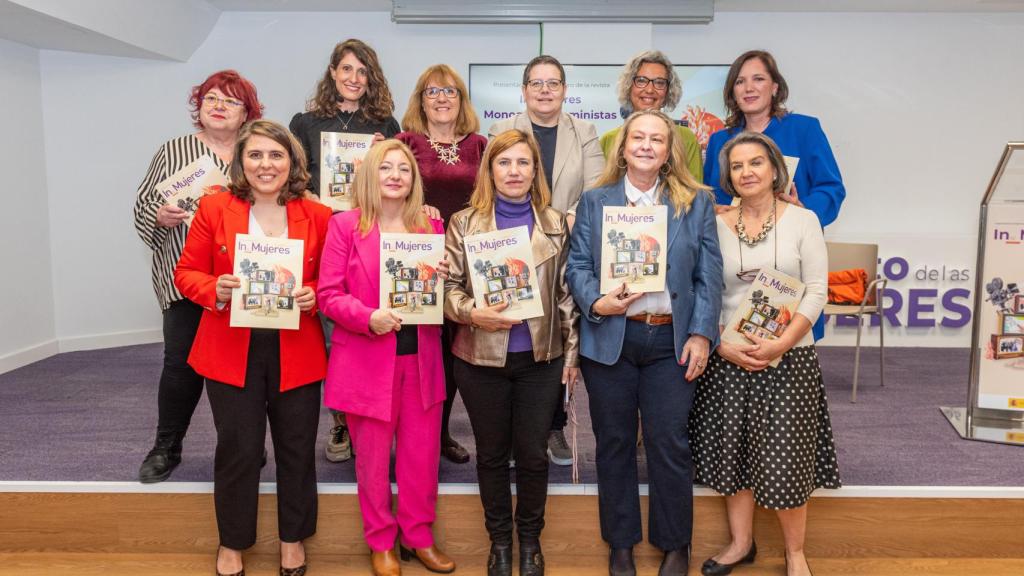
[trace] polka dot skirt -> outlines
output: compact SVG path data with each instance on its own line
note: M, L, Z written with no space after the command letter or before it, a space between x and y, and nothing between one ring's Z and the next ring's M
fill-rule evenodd
M742 490L751 489L757 504L768 509L790 509L804 505L815 488L837 488L841 486L825 390L814 346L793 348L784 355L778 367L749 372L713 354L706 371L700 378L689 423L691 444L696 469L695 480L725 495L732 495Z

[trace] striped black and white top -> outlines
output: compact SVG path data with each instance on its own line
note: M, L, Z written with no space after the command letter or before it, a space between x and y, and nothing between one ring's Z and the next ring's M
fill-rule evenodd
M162 145L156 153L146 174L138 189L134 209L134 220L136 231L145 244L152 250L152 279L154 290L162 310L166 310L172 302L185 299L174 285L174 270L184 246L189 226L183 223L171 229L155 225L157 211L164 202L156 188L157 184L203 155L210 156L218 168L227 176L228 166L193 133L169 141Z

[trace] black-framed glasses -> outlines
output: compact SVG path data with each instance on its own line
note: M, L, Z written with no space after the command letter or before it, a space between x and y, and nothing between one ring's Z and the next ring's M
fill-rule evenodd
M653 83L655 90L660 91L666 90L669 84L669 80L666 78L649 78L645 76L635 76L632 81L633 85L642 89Z
M529 89L535 92L540 92L546 86L551 91L558 91L563 86L563 82L559 79L550 79L546 80L538 79L527 81L526 85Z
M423 89L422 95L428 99L435 99L439 97L439 95L443 93L448 98L456 98L459 94L457 89L451 86L441 87L432 87L434 86Z

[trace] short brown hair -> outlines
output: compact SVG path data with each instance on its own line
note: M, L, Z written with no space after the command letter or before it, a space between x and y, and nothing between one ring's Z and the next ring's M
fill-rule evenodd
M564 84L566 80L566 74L563 66L555 57L548 55L539 55L531 60L526 66L523 73L523 85L525 86L529 81L529 75L533 67L545 64L555 66L559 71L561 81Z
M352 54L367 68L367 88L359 102L359 111L372 121L383 122L391 116L395 107L387 81L382 71L376 52L368 45L357 39L349 39L336 45L332 53L327 69L318 84L314 95L307 103L307 110L320 117L333 117L338 113L337 103L341 98L331 73L338 65L347 52Z
M728 113L725 123L726 128L734 128L740 126L744 120L744 116L734 95L734 87L737 81L742 66L748 61L755 58L759 59L764 65L772 79L778 86L777 92L773 94L770 114L778 118L783 117L787 112L784 105L788 97L788 85L781 74L774 58L769 52L762 50L750 50L740 55L732 64L728 73L723 92L723 97Z
M550 204L550 192L543 169L539 147L532 135L517 129L512 129L501 133L490 140L482 155L480 166L473 191L469 201L470 206L481 212L490 212L493 208L497 191L493 181L493 175L491 165L496 157L517 144L524 143L529 147L534 165L534 175L530 191L532 204L538 213Z
M718 160L720 168L720 184L722 189L732 197L737 197L738 194L732 182L729 158L732 151L736 146L744 144L753 144L761 146L765 151L769 161L775 172L775 177L772 183L772 194L778 194L784 192L789 179L789 175L782 152L771 138L763 134L745 130L727 142L721 149Z
M480 127L478 118L469 99L467 87L461 77L449 66L445 64L437 64L427 68L419 77L411 95L407 109L402 120L402 128L406 131L422 134L427 134L427 119L423 107L423 92L428 84L433 80L442 85L449 84L453 85L459 93L459 112L456 122L455 133L460 136L477 132Z
M260 119L245 124L241 129L235 146L233 159L229 168L229 176L232 194L241 199L249 202L253 201L251 186L245 177L243 164L245 147L252 136L263 136L275 141L289 152L290 167L288 177L278 196L278 204L284 205L291 200L303 198L310 177L306 167L307 162L304 150L301 145L285 127L278 123L270 120Z

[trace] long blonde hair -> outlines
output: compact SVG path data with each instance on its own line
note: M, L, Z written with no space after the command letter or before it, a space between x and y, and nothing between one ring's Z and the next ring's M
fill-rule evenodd
M412 169L412 183L410 192L406 199L402 215L403 224L410 231L427 232L431 230L429 220L423 212L424 196L421 178L416 161L410 149L403 143L393 138L378 143L371 147L357 170L353 184L355 206L361 210L359 225L359 232L365 236L378 220L381 209L381 198L379 169L387 154L394 150L400 150L406 157Z
M492 163L497 156L518 144L524 143L530 148L534 170L534 176L531 185L531 203L538 213L542 212L550 203L550 193L541 161L539 147L532 135L517 129L511 129L498 135L489 142L483 153L473 192L469 200L470 206L481 212L490 212L493 208L497 192L493 180Z
M676 218L684 211L688 211L698 192L711 189L697 181L689 172L684 148L675 126L671 119L662 112L654 110L645 110L632 113L617 136L613 149L613 154L609 157L604 170L595 187L605 186L618 183L625 177L627 170L624 158L624 149L632 124L639 118L646 116L653 116L661 120L666 126L668 133L669 156L660 169L661 184L658 193L666 195L673 206Z

